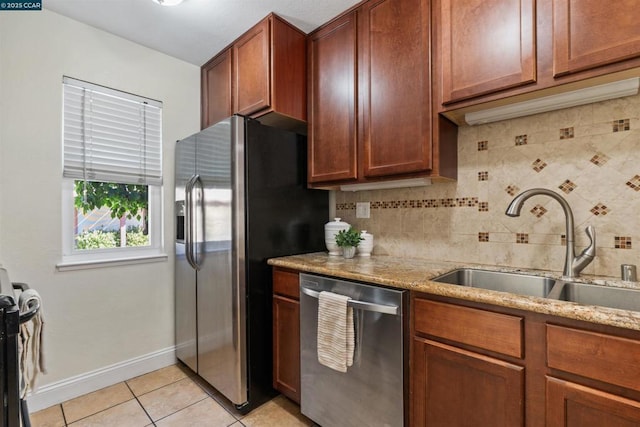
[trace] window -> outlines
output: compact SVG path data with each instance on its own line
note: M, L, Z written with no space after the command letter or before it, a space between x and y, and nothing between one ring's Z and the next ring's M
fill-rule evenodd
M81 266L87 263L123 261L160 255L162 247L162 214L161 197L162 175L162 104L157 101L70 78L63 77L63 153L63 262L58 268Z

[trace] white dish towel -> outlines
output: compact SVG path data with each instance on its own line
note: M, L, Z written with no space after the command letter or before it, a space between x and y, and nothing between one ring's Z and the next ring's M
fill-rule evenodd
M318 359L319 363L330 368L340 372L347 372L347 367L352 366L354 354L354 331L353 308L347 306L350 297L330 292L322 291L319 295L318 318L317 345Z
M40 308L36 315L30 320L20 325L19 353L20 360L21 390L21 398L25 398L28 392L36 390L36 382L37 378L40 373L46 374L43 343L44 321L41 296L33 289L27 289L20 293L18 304L21 313L28 311L30 306L34 301L39 304Z

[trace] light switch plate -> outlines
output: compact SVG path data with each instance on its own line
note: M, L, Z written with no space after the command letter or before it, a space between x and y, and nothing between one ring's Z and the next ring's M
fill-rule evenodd
M370 218L370 202L359 202L357 203L356 204L356 218Z

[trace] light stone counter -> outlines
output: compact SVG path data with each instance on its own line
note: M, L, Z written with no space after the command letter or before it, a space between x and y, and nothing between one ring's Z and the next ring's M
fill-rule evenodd
M269 264L274 266L386 286L422 292L477 302L524 310L617 327L640 330L640 312L585 305L550 299L542 298L434 282L431 279L454 269L464 267L511 272L519 272L556 278L562 277L559 273L482 265L433 261L427 260L381 256L347 259L338 256L329 257L326 252L291 256L270 259ZM589 276L585 276L575 281L598 284L604 286L618 286L639 288L637 283L619 281Z

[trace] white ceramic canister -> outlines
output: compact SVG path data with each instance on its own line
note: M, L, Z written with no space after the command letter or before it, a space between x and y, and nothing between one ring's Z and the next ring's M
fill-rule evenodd
M363 257L370 257L373 249L373 235L365 231L367 230L362 230L361 235L362 239L357 248L357 255Z
M324 226L325 234L325 243L328 250L330 256L342 255L342 249L336 244L335 239L336 234L341 230L348 230L351 225L345 222L341 221L341 218L334 218L334 221L329 222Z

